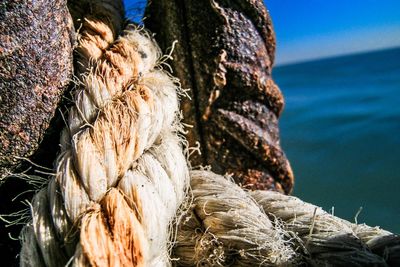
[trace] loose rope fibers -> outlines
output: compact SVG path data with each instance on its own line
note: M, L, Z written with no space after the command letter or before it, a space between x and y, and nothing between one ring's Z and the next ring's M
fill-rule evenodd
M364 224L356 225L327 213L318 207L302 201L298 198L271 191L246 191L236 185L228 178L206 171L191 171L191 195L187 200L188 207L183 213L177 229L175 246L173 252L175 266L332 266L398 266L399 261L400 237L377 227L369 227Z
M295 240L285 239L286 232L273 224L268 217L251 197L243 189L224 177L208 171L191 171L191 186L193 198L188 200L190 207L179 223L176 241L172 256L177 259L176 266L283 266L290 265L295 266L301 263L302 254L296 252L293 245Z
M321 266L396 266L400 263L399 259L400 247L400 237L387 231L374 227L370 227L364 224L354 224L334 216L324 211L320 208L316 206L305 202L293 196L285 196L277 192L265 191L255 191L249 193L263 208L266 213L283 221L284 229L294 233L299 236L310 255L314 265Z
M371 227L367 225L363 224L350 224L356 236L360 238L372 252L383 257L389 266L400 266L400 237L397 235L385 230L381 229L378 227Z
M169 226L185 194L185 189L188 182L188 169L178 132L181 127L177 119L178 109L177 83L160 68L160 49L145 31L128 26L123 36L115 40L121 20L112 18L120 15L122 6L111 1L93 1L89 15L83 17L78 48L79 62L84 67L78 68L79 84L74 96L75 106L70 110L68 124L61 137L61 153L55 162L56 176L51 179L46 188L41 189L35 196L31 204L32 220L22 231L22 249L20 255L20 266L63 266L68 263L77 266L169 266Z
M62 266L66 264L77 266L170 266L168 253L171 224L180 203L185 199L191 208L186 213L178 215L173 253L175 266L295 266L303 264L318 265L382 265L398 263L399 240L397 236L383 230L362 225L355 225L337 218L295 198L267 191L248 193L224 177L205 171L193 171L191 180L192 196L186 197L185 190L189 175L178 132L181 127L177 121L178 102L176 82L159 68L160 52L147 33L129 26L123 36L116 40L123 26L121 18L122 4L116 0L72 2L75 14L86 14L81 19L79 46L77 50L79 83L74 97L75 105L70 111L67 128L63 131L61 139L61 152L55 163L56 175L45 188L38 191L32 202L32 222L25 227L22 235L21 266ZM90 3L88 11L78 5Z

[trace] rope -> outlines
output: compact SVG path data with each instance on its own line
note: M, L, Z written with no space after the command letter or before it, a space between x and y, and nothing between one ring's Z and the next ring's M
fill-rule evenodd
M190 207L181 220L177 232L176 244L172 256L177 259L177 266L267 266L296 265L300 263L302 255L295 252L291 241L284 241L285 232L278 227L274 227L271 221L252 198L242 189L231 181L226 179L222 176L206 171L192 171L191 176L191 184L193 199L189 198L188 202Z
M182 150L182 141L179 136L177 82L159 67L162 62L159 48L145 31L128 24L123 34L122 2L109 0L93 1L70 1L76 24L81 20L79 44L76 51L78 81L74 96L75 105L70 110L67 126L62 132L60 153L55 162L55 175L34 197L31 204L32 221L25 226L21 235L22 247L20 258L20 266L171 266L169 251L172 245L173 264L181 266L283 266L313 265L318 266L395 266L399 264L399 236L378 228L349 223L297 198L270 191L246 191L227 178L208 171L191 171L191 194L187 194L186 189L189 177L187 162ZM179 211L183 202L186 209Z
M363 224L350 224L356 236L374 253L384 258L389 266L400 266L400 236L379 228L380 227L371 227L367 225Z
M334 216L324 211L320 207L304 202L297 197L283 195L276 192L266 191L255 191L249 193L263 208L266 213L283 221L285 226L284 230L296 233L303 241L315 264L320 265L324 265L329 264L333 266L341 265L362 266L394 266L394 263L400 264L399 254L400 252L400 237L388 231L380 229L379 227L371 227L364 224L354 224Z
M298 198L271 191L245 191L236 185L231 180L207 171L191 171L191 189L192 196L187 198L188 208L182 215L177 231L177 242L174 248L173 253L177 266L295 266L303 265L320 266L399 266L400 237L387 231L363 225L356 225L334 216L311 204L303 202Z
M46 188L41 189L35 196L31 204L32 220L23 230L20 266L59 266L71 263L75 266L168 266L168 229L177 209L184 198L188 175L187 163L182 151L182 143L177 133L181 127L177 119L178 109L177 85L174 80L159 68L160 50L147 33L128 25L123 36L115 40L122 20L113 18L120 16L122 4L104 0L93 2L89 13L82 20L79 43L77 50L79 82L74 97L75 106L70 110L67 128L63 131L61 139L61 152L55 162L56 176L51 179ZM83 9L77 6L75 10Z

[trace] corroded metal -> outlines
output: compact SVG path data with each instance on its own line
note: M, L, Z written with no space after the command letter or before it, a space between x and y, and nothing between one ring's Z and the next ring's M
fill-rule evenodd
M74 32L71 18L67 8L66 0L39 0L35 1L15 0L8 0L0 2L0 179L13 171L18 164L21 157L28 157L35 152L55 112L62 95L69 83L72 75L72 53L74 38Z
M275 37L270 17L262 0L152 0L147 7L145 25L156 33L155 37L163 49L169 48L174 40L179 40L173 55L174 59L172 63L175 75L181 79L183 88L191 88L190 99L182 100L182 108L186 123L193 125L188 134L189 143L194 147L196 140L200 141L202 155L191 159L192 165L207 164L211 165L214 171L223 174L227 173L232 174L235 180L244 186L254 189L271 189L291 193L294 180L290 165L280 146L278 120L284 105L283 97L278 87L272 79L271 74L275 51Z

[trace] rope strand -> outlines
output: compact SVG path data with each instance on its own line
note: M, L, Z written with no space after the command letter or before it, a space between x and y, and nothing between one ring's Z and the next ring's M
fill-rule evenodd
M173 255L177 259L176 266L279 266L286 265L295 266L301 263L303 255L295 251L290 242L284 239L285 232L278 227L274 227L271 221L255 202L243 189L221 176L208 171L191 171L191 184L193 199L189 198L187 201L190 207L178 226L177 235L177 242L174 248Z
M68 126L63 132L61 140L61 152L55 163L56 177L49 181L48 186L37 193L32 204L32 222L26 226L22 240L21 266L36 266L37 262L31 256L37 243L44 266L57 266L71 263L76 266L167 266L169 261L168 244L168 230L178 208L184 197L188 179L188 169L182 149L182 143L176 133L181 127L177 119L178 109L177 86L167 73L157 67L161 52L147 32L138 30L132 25L128 26L123 36L114 41L120 20L111 19L120 12L111 1L98 1L92 8L93 13L84 18L78 47L79 61L82 67L78 69L79 82L75 94L75 106L70 110ZM109 17L95 17L107 13Z
M277 266L320 265L383 266L399 264L400 237L385 230L349 223L297 198L270 191L245 191L228 178L204 170L191 172L191 195L186 190L189 180L189 170L179 132L182 128L178 118L178 86L175 79L161 69L161 51L148 33L129 24L121 37L117 38L123 27L123 7L121 1L103 0L74 1L70 3L76 26L81 20L79 45L76 49L78 83L74 95L75 106L71 108L67 125L60 139L61 151L55 162L56 175L35 196L31 205L32 221L25 226L21 235L22 247L20 258L20 266L170 266L170 249L173 245L174 264L180 266Z
M375 254L374 250L368 245L368 240L377 237L382 234L395 236L389 232L366 226L352 224L344 220L327 213L317 206L307 203L293 196L286 196L276 192L264 191L255 191L249 193L263 208L266 213L277 218L281 219L284 223L286 231L294 232L304 243L306 248L310 254L314 264L322 266L329 264L335 266L341 266L345 264L353 266L386 266L385 257L381 254ZM387 248L396 247L395 239L399 242L398 236L392 240L392 244L386 243ZM365 235L368 229L370 234L369 238L363 238L363 232ZM369 231L375 229L375 233ZM310 228L312 230L310 235Z

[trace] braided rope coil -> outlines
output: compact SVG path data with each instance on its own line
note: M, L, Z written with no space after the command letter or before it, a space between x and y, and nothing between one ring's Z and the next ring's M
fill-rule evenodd
M79 60L79 82L74 97L75 106L70 110L67 128L63 131L61 139L61 153L55 162L56 176L50 180L48 186L37 193L32 202L32 222L25 227L20 258L20 266L59 266L71 263L75 266L169 266L168 245L168 229L180 204L183 200L188 179L188 168L182 149L182 143L177 132L181 128L178 119L178 87L175 81L158 66L161 54L159 48L145 31L129 26L123 35L116 41L120 20L112 18L120 15L119 6L104 0L100 5L92 6L92 13L83 19L77 51Z

